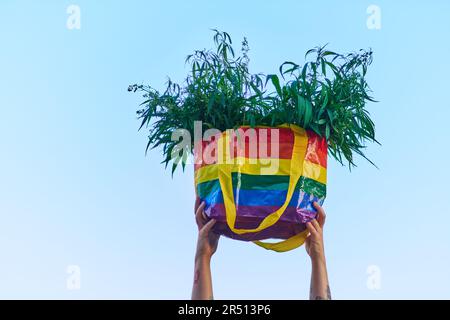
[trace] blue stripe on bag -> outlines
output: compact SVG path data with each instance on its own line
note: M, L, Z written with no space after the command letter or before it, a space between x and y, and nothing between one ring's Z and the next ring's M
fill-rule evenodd
M240 190L237 194L236 189L234 189L235 205L250 206L282 206L286 198L287 190ZM318 198L303 191L295 191L289 205L290 206L301 208L307 210L315 211L312 206L312 202L316 201L319 202ZM207 206L223 203L223 196L220 189L216 189L211 192L208 195L204 200Z

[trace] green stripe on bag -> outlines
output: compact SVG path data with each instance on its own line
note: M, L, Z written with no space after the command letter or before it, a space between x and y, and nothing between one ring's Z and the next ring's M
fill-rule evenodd
M288 190L289 176L269 175L252 175L236 173L232 173L232 177L234 189L238 187L243 190ZM326 185L311 179L302 176L297 183L295 190L302 190L319 198L325 197L326 193ZM213 180L198 184L197 189L198 194L201 198L205 198L209 194L216 191L220 188L220 184L218 180ZM239 180L239 174L240 176L240 186L237 185Z

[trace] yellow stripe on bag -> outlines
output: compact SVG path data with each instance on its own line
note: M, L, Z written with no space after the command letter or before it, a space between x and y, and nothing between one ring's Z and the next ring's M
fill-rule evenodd
M244 174L261 175L261 168L269 168L269 165L258 163L249 163L249 159L240 157L235 159L237 160L230 164L231 168L231 172L239 172ZM312 179L321 183L326 184L327 173L327 169L317 164L304 160L302 176ZM218 179L218 164L212 164L214 165L209 165L199 168L195 173L195 178L196 184ZM278 169L274 175L290 175L291 159L271 159L274 161L278 161ZM241 160L243 164L238 164ZM254 161L260 159L251 159ZM273 165L277 163L274 162Z

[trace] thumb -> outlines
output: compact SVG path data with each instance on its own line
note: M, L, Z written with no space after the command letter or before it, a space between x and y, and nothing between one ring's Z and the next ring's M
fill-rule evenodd
M216 221L215 219L212 219L206 223L203 227L201 231L205 233L209 233L214 225L215 225Z

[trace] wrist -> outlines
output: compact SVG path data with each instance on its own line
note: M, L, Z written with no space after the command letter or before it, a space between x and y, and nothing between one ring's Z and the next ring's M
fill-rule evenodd
M195 256L195 262L198 263L210 263L212 255L211 255L204 253L197 253Z
M310 255L312 264L326 264L326 261L325 256L323 252L318 252Z

